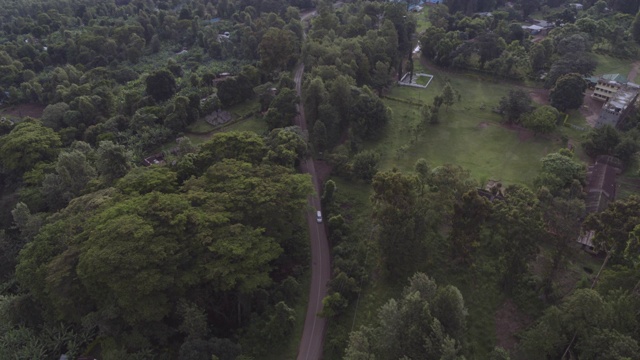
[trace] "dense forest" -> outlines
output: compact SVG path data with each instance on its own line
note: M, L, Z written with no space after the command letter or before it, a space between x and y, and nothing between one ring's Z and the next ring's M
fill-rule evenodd
M366 216L372 227L364 228L333 179L323 183L322 204L332 248L332 276L322 315L337 324L375 281L399 284L404 288L384 301L365 327L330 329L324 346L327 357L349 359L480 359L485 352L469 334L469 308L460 288L437 279L439 273L457 273L508 297L535 319L518 337L518 346L510 352L488 343L490 359L562 358L566 352L581 360L640 358L640 197L632 196L612 202L604 212L585 213L586 166L573 151L562 149L542 157L533 184L498 184L483 194L469 171L456 164L433 165L421 158L412 171L378 170L380 155L367 147L382 137L394 115L383 99L402 73L414 74L414 48L433 66L518 83L535 82L550 90L550 105L536 106L517 85L494 106L505 124L530 128L537 134L551 134L563 112L581 107L585 76L595 75L594 53L633 60L640 44L640 5L634 0L583 0L581 12L561 0L448 0L430 7L425 19L431 25L420 31L418 15L408 9L420 2L273 0L55 0L49 1L15 0L0 6L0 109L19 109L0 118L0 359L48 359L89 357L112 359L250 360L274 358L295 340L296 307L303 306L310 251L306 225L307 197L315 191L310 176L299 173L299 162L309 156L322 158L337 178L371 190ZM640 116L635 112L620 128L605 127L587 132L580 146L587 156L612 155L631 166L640 148ZM188 128L208 115L253 101L260 105L254 116L266 124L266 132L216 132L196 146L188 135ZM596 276L583 279L568 296L559 295L557 277L570 261L577 234L593 230L602 265ZM465 101L449 81L430 104L420 104L420 123L406 137L414 139L446 119L452 107ZM540 42L524 31L520 23L541 12L554 27ZM291 70L302 62L306 69L299 98ZM532 273L532 264L542 251L551 259L541 275ZM142 166L146 156L164 151L163 165ZM300 103L304 106L308 130L293 125Z

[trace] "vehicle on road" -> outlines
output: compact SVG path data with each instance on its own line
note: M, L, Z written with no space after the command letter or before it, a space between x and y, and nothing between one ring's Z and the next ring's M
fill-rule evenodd
M321 211L318 210L316 216L317 214L316 219L318 223L322 223L322 216Z

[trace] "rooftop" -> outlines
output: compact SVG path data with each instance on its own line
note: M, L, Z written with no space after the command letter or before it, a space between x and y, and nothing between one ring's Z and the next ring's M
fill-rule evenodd
M605 74L600 77L601 79L605 80L614 81L620 83L626 83L627 81L626 77L618 73L614 73L616 74Z
M609 156L599 156L596 160L595 164L589 168L586 203L586 209L587 213L591 213L603 211L607 207L609 203L615 199L616 185L616 175L621 172L621 167L619 159Z
M638 87L626 85L628 86L622 86L604 105L603 109L613 112L624 111L636 98L639 91Z

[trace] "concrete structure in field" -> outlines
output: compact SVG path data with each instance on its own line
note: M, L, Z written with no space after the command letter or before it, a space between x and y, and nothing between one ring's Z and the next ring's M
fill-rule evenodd
M621 86L604 105L596 123L596 127L601 127L607 125L615 127L619 125L630 112L634 109L634 105L638 98L640 90L640 86L632 83L628 83Z

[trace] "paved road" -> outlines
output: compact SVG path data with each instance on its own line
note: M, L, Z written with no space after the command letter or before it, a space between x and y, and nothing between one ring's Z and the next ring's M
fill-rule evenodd
M298 352L297 360L320 360L322 357L326 320L318 316L322 309L322 300L327 294L327 285L330 275L330 259L329 248L324 223L317 223L316 216L316 209L321 210L320 199L318 195L313 195L308 198L309 207L307 218L311 243L311 268L312 272L307 311L301 340ZM316 194L321 193L321 188L316 174L314 160L309 158L300 163L302 171L311 175ZM299 64L296 69L294 78L298 95L301 95L301 86L304 69L304 64ZM299 106L299 114L296 118L296 124L304 130L308 130L302 102Z

